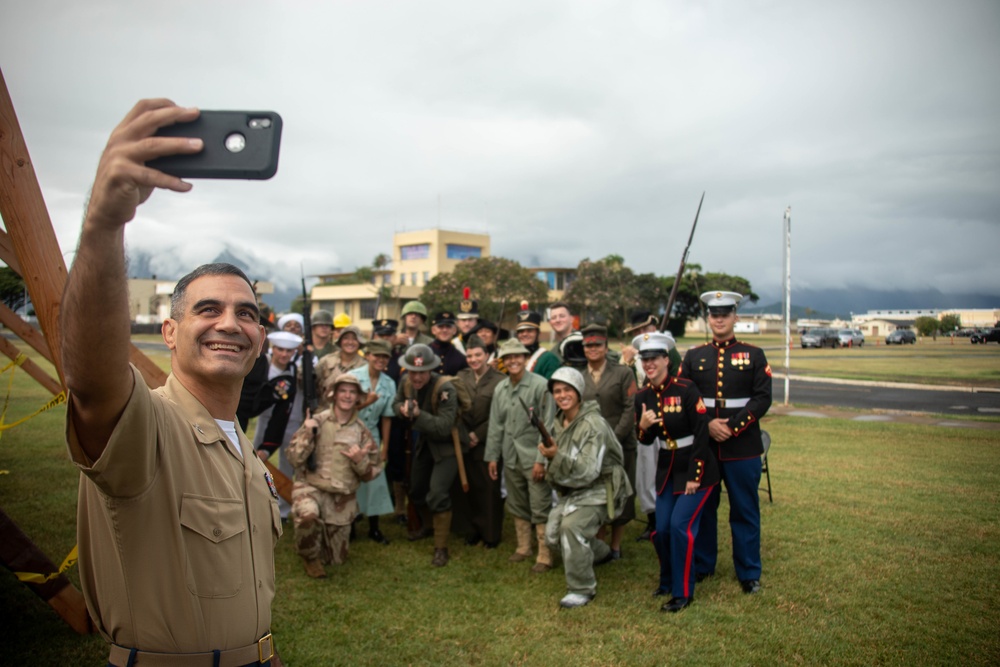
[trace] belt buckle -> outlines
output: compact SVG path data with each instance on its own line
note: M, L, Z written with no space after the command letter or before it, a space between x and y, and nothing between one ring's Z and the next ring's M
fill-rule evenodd
M717 398L716 401L716 407L721 409L725 409L726 407L726 400L723 398Z
M675 450L678 448L677 443L674 439L669 439L669 437L666 441L666 448L669 450Z
M257 642L259 661L261 663L269 662L274 655L272 635L271 635L270 631ZM264 648L265 642L267 647L267 655L264 654L265 649Z

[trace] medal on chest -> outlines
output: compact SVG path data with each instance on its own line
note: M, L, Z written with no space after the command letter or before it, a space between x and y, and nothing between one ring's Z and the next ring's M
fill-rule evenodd
M742 367L750 365L750 356L749 352L734 352L731 356L731 364L735 367Z
M279 496L274 483L272 476L269 471L265 470L264 473L264 477L265 479L271 494L277 500Z
M667 396L663 398L663 411L669 413L676 413L681 412L682 408L681 396Z

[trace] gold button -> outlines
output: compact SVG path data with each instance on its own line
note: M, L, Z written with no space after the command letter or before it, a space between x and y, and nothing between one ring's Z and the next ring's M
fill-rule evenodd
M718 383L717 383L720 388L723 384L723 382L722 381L718 381Z

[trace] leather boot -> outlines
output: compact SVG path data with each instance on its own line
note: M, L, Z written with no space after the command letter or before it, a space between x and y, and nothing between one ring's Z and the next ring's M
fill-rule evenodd
M304 560L304 567L308 576L314 578L325 578L327 575L323 566L323 565L319 559L312 559L308 560Z
M532 572L539 573L544 573L551 569L553 564L551 551L545 541L545 536L546 524L541 524L536 526L536 533L538 544L538 554L535 565L532 568Z
M452 515L452 511L447 511L434 514L433 518L434 540L435 549L433 558L431 562L433 566L440 567L447 565L449 558L447 546L450 530Z
M517 542L517 548L513 555L509 558L509 562L521 562L530 558L532 554L531 543L531 523L529 521L515 517L514 519Z

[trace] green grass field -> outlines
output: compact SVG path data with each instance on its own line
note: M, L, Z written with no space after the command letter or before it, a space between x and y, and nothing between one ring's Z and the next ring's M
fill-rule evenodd
M763 592L753 597L740 593L728 555L728 532L720 526L721 553L718 574L697 588L695 605L679 615L662 615L650 593L656 585L657 565L650 545L631 541L644 527L636 521L627 529L623 560L599 568L597 600L583 610L559 611L557 603L566 588L560 567L544 575L531 575L528 564L508 564L514 538L509 525L500 548L493 551L452 542L452 563L441 569L430 567L431 543L406 543L401 528L382 522L392 544L386 548L363 537L352 544L349 562L321 582L305 577L288 531L276 550L278 588L273 627L278 648L288 665L659 665L686 662L714 665L753 664L953 664L996 665L1000 659L1000 431L776 416L764 421L774 440L770 461L775 503L763 502ZM56 408L0 436L0 505L57 564L74 544L77 474L64 453L62 411ZM0 577L5 622L1 624L5 664L103 665L107 655L101 638L76 636L54 613L8 573ZM7 423L43 405L49 397L21 371L14 373L6 419ZM896 351L911 355L939 347L919 345ZM835 350L846 357L863 350Z

